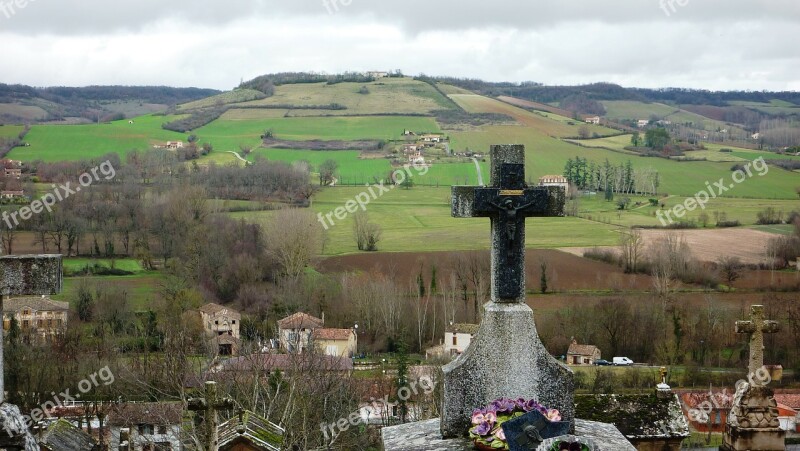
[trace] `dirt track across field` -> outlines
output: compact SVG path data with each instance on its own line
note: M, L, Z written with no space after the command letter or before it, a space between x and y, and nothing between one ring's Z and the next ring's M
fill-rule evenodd
M767 262L766 253L768 240L776 235L751 229L732 228L728 229L666 231L662 230L641 230L646 246L667 234L677 234L683 237L689 246L694 256L701 261L715 261L724 256L738 256L744 263L755 264ZM572 254L582 256L586 248L566 248L561 249Z

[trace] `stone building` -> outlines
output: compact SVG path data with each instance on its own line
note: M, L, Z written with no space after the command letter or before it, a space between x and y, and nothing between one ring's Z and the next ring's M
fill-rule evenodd
M31 297L21 297L4 300L3 307L3 326L5 331L9 330L11 323L11 318L14 317L23 333L37 336L42 339L47 340L66 331L69 309L69 302L54 301L47 296L33 296Z
M573 338L572 342L569 347L567 353L566 361L568 365L593 365L596 361L601 359L601 352L597 346L585 344L578 344L577 340Z

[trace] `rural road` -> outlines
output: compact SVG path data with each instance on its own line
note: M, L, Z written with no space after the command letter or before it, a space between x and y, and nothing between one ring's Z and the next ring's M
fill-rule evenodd
M245 163L245 165L250 164L250 162L244 158L238 153L234 151L227 151L227 153L230 153L236 156L237 158Z
M474 162L476 167L478 179L478 185L482 186L484 185L481 168L477 159L473 157L472 159Z

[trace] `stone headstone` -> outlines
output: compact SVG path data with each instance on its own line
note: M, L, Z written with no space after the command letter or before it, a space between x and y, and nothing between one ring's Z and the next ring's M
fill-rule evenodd
M491 217L491 302L487 303L479 330L466 351L458 359L444 367L443 405L440 431L444 437L457 437L467 433L472 411L500 397L533 399L548 408L558 409L564 420L574 425L573 372L549 354L538 336L532 310L525 303L525 217L563 216L565 193L562 187L529 187L525 184L524 145L503 145L490 148L492 187L453 187L452 216L463 218Z

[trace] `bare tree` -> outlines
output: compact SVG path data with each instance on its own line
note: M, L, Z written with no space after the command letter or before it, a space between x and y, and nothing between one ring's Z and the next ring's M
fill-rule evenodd
M368 213L364 211L359 211L354 214L353 232L356 240L357 248L362 251L378 251L377 244L380 240L382 235L382 228L377 224L371 223L369 222Z
M726 256L718 259L717 264L729 288L731 290L733 282L741 277L744 266L742 263L740 258L735 256Z
M306 268L315 256L320 252L322 235L318 222L312 213L298 209L283 209L276 213L266 231L268 251L277 261L284 276L297 280L304 272Z
M644 246L644 241L640 230L636 229L632 229L629 231L623 232L620 237L620 244L621 252L626 273L634 273L637 271L639 263Z

